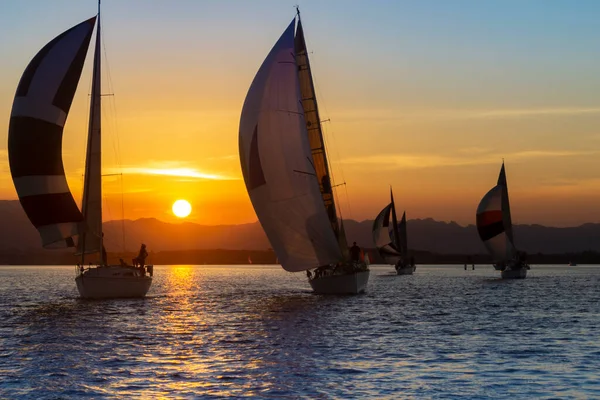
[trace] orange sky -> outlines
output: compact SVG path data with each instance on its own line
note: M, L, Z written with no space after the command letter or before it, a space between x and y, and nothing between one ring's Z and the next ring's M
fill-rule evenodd
M337 190L344 218L373 219L389 200L389 184L394 186L397 208L406 209L409 219L430 217L465 224L474 223L475 209L481 197L495 184L501 163L505 158L514 222L566 226L600 221L600 77L600 57L589 48L556 49L549 47L561 35L578 35L569 26L556 25L547 38L530 23L520 38L511 38L470 25L480 14L461 16L466 22L435 30L371 20L362 20L361 29L326 18L329 6L316 1L303 5L304 22L323 120L329 153L336 183L347 182ZM264 57L294 14L292 9L275 2L258 2L256 6L271 10L256 20L244 18L242 10L231 9L236 2L212 3L203 10L203 23L188 25L178 22L202 7L201 2L183 2L179 8L164 10L165 27L147 10L124 23L125 3L107 1L104 7L104 36L109 69L104 71L104 92L116 95L103 98L104 173L123 173L122 177L106 177L104 183L105 219L120 219L122 199L126 218L154 217L168 221L178 220L171 213L171 203L180 198L189 200L193 208L189 221L205 224L253 223L256 219L241 177L237 144L239 116L247 88ZM48 3L38 2L37 19L30 20L24 8L15 14L15 24L0 15L0 34L22 39L0 45L6 61L0 72L0 145L0 199L17 198L8 171L6 144L8 121L14 91L25 66L44 44L69 27L94 14L94 7L72 2L67 15L42 20L44 10L51 13ZM81 196L90 73L88 59L64 133L64 162L72 192L78 200ZM403 12L404 18L427 18L416 6ZM358 15L365 9L352 5L347 12ZM537 45L538 52L528 52L529 45ZM375 3L375 11L386 8Z

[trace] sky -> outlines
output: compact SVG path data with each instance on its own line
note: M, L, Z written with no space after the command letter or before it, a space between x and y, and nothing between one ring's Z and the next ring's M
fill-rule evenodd
M600 2L545 0L368 1L304 0L294 2L225 0L104 0L102 4L103 78L103 97L103 172L122 175L104 177L104 220L152 217L171 222L177 221L170 208L175 199L187 199L194 209L186 221L210 225L255 222L256 218L242 179L238 155L239 116L247 90L262 61L295 14L294 4L300 5L321 114L329 156L336 184L347 183L338 188L339 205L344 218L373 219L389 201L389 188L392 184L397 208L406 210L408 218L429 218L472 225L480 198L495 185L503 158L506 163L513 223L570 226L600 221L600 52L597 17L600 13ZM15 89L26 65L43 46L60 33L97 13L94 0L0 0L0 127L0 199L17 199L8 168L7 143L8 122ZM91 48L63 136L63 159L71 191L77 200L81 198L92 56Z

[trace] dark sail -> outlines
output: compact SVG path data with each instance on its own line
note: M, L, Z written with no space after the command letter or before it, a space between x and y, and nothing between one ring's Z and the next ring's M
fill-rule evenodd
M10 168L14 184L21 203L29 219L40 233L44 247L74 246L73 238L78 232L78 226L82 220L82 215L68 187L62 160L62 138L64 125L79 81L96 18L96 16L73 27L60 35L43 47L27 66L17 88L9 123L8 148Z
M504 162L503 162L499 176L497 184L503 187L502 196L502 216L503 224L506 230L506 234L510 241L514 244L514 239L513 234L511 217L508 190L505 168Z
M395 206L392 189L390 187L390 196L392 208L391 210L392 212L392 234L391 232L392 243L395 249L399 251L401 250L400 241L400 237L398 227L397 217L396 213Z
M402 255L406 262L408 256L407 233L406 213L404 211L398 228L400 250Z

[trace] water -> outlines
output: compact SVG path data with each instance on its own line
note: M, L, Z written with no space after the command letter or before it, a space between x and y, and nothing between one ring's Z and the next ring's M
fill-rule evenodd
M600 267L534 267L525 281L502 281L490 266L464 271L462 266L419 267L414 276L391 276L392 267L373 267L366 296L320 296L311 294L303 275L285 273L279 266L246 266L156 266L154 282L147 299L132 300L88 301L77 299L73 267L0 267L0 398L30 399L99 398L215 398L254 396L264 398L511 398L600 398L600 346L597 329L600 325Z

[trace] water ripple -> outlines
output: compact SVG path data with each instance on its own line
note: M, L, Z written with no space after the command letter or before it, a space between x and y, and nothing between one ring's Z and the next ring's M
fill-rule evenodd
M31 399L80 398L220 398L224 397L297 398L517 398L600 398L600 384L597 379L600 365L600 350L596 332L600 322L600 267L536 267L525 281L502 281L491 267L480 267L475 271L465 271L460 267L420 267L414 276L391 276L389 267L374 267L367 294L358 296L317 296L310 292L303 276L283 272L279 267L255 266L233 267L157 266L154 284L147 299L100 301L86 301L77 298L72 267L0 267L0 398Z

